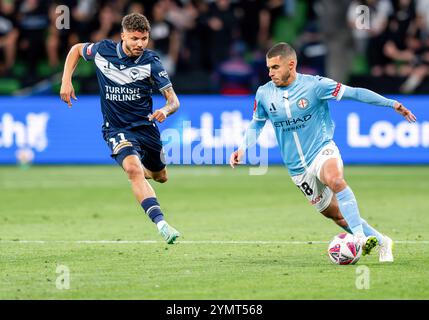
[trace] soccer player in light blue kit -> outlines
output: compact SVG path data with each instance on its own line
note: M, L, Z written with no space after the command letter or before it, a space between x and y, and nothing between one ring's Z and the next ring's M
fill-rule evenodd
M333 140L334 125L329 112L328 99L349 99L394 109L409 122L416 122L416 117L400 103L363 88L353 88L323 77L296 73L297 60L295 50L286 43L278 43L269 50L266 56L267 65L271 81L259 87L256 94L253 118L246 132L241 146L231 155L230 163L233 168L239 164L247 148L255 143L267 120L272 122L284 162L293 181L315 208L325 216L331 219L342 228L354 235L363 248L363 255L369 254L374 247L379 245L379 262L393 262L393 241L370 226L360 215L356 199L351 189L344 180L342 159L339 151Z

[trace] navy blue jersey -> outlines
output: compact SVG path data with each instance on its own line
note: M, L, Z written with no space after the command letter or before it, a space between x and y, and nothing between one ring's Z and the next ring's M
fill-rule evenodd
M147 116L152 113L152 96L153 89L162 91L172 86L167 73L162 65L159 58L155 52L147 49L138 57L128 57L122 49L122 42L116 43L110 40L103 40L96 43L88 43L83 46L83 56L85 60L93 60L96 66L96 72L100 89L101 107L104 122L103 126L107 128L111 127L128 129L144 125L152 125Z

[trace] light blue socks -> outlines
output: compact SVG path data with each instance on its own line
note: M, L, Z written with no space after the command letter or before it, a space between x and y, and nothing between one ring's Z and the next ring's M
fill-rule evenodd
M367 221L361 218L362 225L364 232L365 236L374 236L377 238L379 246L380 245L381 245L383 241L384 236L371 226L367 223Z
M354 235L359 234L364 234L363 228L358 207L356 199L351 189L347 186L345 189L337 193L336 192L336 196L338 201L339 208L350 229Z
M361 218L360 215L356 199L351 188L347 186L344 190L341 191L336 194L340 210L342 214L348 225L348 228L342 228L353 234L363 234L366 236L375 236L381 245L383 240L383 235L376 230L367 223L367 221Z

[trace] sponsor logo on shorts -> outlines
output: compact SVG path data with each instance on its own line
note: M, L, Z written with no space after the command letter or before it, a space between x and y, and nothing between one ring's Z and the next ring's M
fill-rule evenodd
M314 205L318 203L322 200L323 196L323 194L321 194L309 202L312 203L310 204Z

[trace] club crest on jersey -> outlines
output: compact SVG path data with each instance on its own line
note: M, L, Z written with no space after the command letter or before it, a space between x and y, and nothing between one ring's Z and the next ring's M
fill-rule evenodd
M129 73L130 77L134 80L137 80L138 79L140 75L140 71L138 69L134 68L133 67L130 71L130 75Z
M309 102L306 98L302 98L297 101L297 106L301 109L305 109L309 106Z

